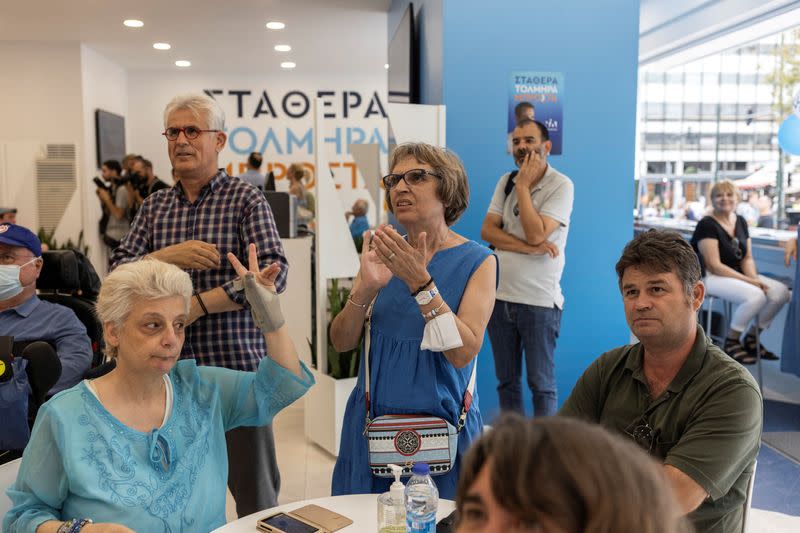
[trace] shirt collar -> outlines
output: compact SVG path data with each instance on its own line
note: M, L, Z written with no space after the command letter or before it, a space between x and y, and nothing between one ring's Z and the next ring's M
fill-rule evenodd
M687 386L692 379L701 369L705 360L708 345L708 341L702 327L698 324L694 343L685 362L667 388L670 392L677 393ZM644 350L642 345L639 343L634 346L627 359L625 367L632 372L633 378L647 385L642 368L642 361Z
M36 308L40 301L35 294L33 296L22 303L14 307L8 309L5 311L13 311L23 318L27 318L33 311Z
M220 168L217 173L201 190L197 200L198 203L202 201L207 195L217 193L220 189L229 179L229 177L224 169ZM173 188L181 199L188 202L186 195L180 180L179 180Z

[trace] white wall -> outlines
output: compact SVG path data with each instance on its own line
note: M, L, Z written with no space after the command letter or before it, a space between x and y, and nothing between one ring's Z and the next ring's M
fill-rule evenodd
M100 109L123 116L126 120L126 130L129 119L128 112L128 77L125 69L101 55L87 45L80 45L81 59L82 107L83 140L81 154L81 164L78 176L79 194L83 204L81 214L81 225L84 230L84 238L90 247L90 258L100 274L106 271L107 257L106 248L101 241L98 232L98 222L102 215L101 205L95 193L95 188L91 181L91 177L100 175L97 164L95 110Z
M356 168L347 150L348 141L381 142L386 146L386 75L383 67L359 77L327 76L322 80L313 73L289 72L279 79L255 75L221 75L210 73L133 71L129 73L129 108L133 111L128 122L129 151L141 154L153 162L156 174L170 184L171 169L165 138L160 134L163 130L163 109L174 95L216 89L224 92L215 96L225 110L228 145L220 155L220 165L231 165L232 175L238 175L251 150L264 152L263 172L274 166L278 191L289 187L283 173L290 163L297 162L314 166L313 141L310 131L313 125L313 100L319 91L333 91L323 99L330 104L323 109L332 116L324 119L327 154L344 205L350 206L357 197L368 197L361 178L357 173L355 188L352 178ZM255 117L265 90L274 111ZM308 111L295 119L287 113L299 114L305 107L304 99L291 91L297 91L308 97ZM239 118L239 98L228 91L252 91L241 97L242 116ZM356 106L357 97L357 92L362 102ZM349 104L344 105L345 91Z
M35 158L43 156L43 146L48 143L69 143L77 145L79 151L83 140L81 85L80 45L76 43L56 43L0 41L0 65L3 71L0 77L0 116L2 120L0 142L5 148L0 170L0 205L17 207L19 211L17 221L34 231L38 230L35 165ZM79 233L80 209L76 194L63 218L57 235L59 239Z

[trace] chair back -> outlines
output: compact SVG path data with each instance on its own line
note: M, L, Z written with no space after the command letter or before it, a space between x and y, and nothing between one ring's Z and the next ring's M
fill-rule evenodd
M26 369L36 410L43 404L50 390L59 380L62 370L61 362L56 351L51 344L42 341L28 343L21 353L21 357L28 362Z
M86 328L93 352L93 360L92 367L102 363L103 343L102 324L98 321L94 312L94 307L100 284L99 278L90 261L79 251L70 249L46 251L42 253L43 265L37 284L40 299L67 307L73 311Z
M1 521L12 507L12 503L5 490L10 487L16 480L21 461L21 457L12 461L0 465L0 519Z

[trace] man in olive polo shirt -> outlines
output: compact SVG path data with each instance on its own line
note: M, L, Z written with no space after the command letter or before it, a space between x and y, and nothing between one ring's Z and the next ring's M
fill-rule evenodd
M627 322L640 343L614 349L600 356L583 374L559 413L599 423L633 439L660 461L680 503L698 532L740 533L748 483L753 473L762 428L762 399L757 384L747 371L710 342L697 322L696 313L703 301L705 289L700 279L700 264L690 245L678 233L652 230L636 237L626 246L616 266Z

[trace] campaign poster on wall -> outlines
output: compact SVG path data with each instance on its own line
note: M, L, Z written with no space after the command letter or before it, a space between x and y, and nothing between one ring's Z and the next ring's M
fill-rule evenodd
M544 124L547 128L552 144L551 155L561 155L563 142L564 73L559 72L515 71L511 73L510 95L508 109L508 127L509 137L519 119L524 118L532 118Z

